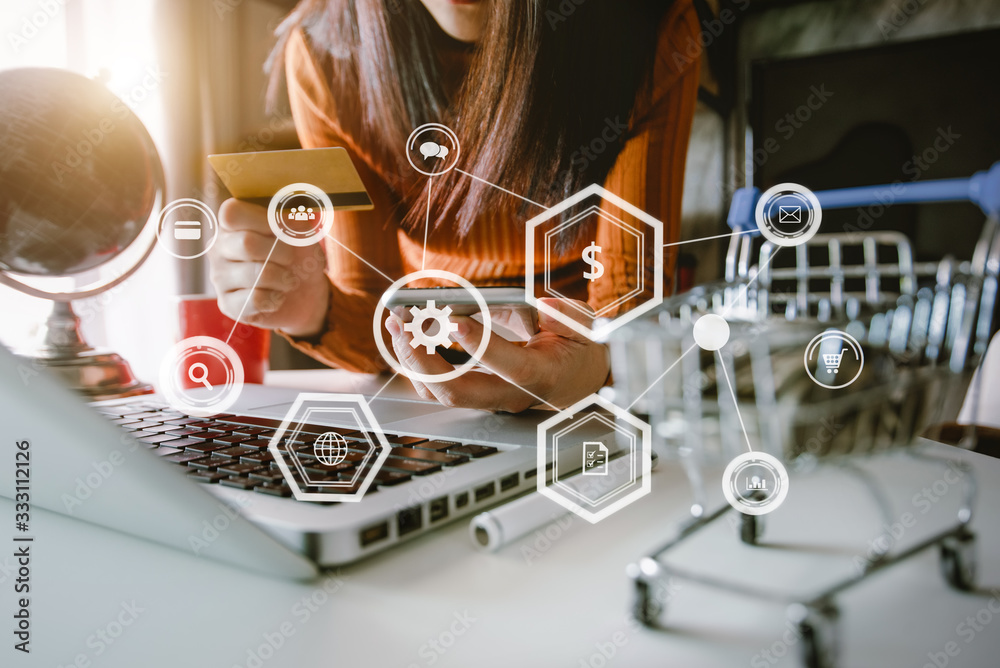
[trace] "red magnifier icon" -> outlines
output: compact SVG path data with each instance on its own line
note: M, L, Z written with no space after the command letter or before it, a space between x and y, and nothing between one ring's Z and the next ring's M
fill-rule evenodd
M188 377L192 382L201 384L209 390L213 389L212 385L208 382L208 368L204 363L196 362L189 367L187 373Z

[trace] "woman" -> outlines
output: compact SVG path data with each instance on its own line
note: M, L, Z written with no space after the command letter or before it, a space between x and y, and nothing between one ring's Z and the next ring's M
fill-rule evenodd
M388 369L370 334L375 305L389 282L424 266L456 273L478 286L524 283L524 222L542 209L455 170L434 178L426 248L424 222L428 209L427 179L408 166L403 149L411 129L428 122L446 123L461 137L461 170L548 207L594 182L665 223L665 242L677 240L685 156L698 86L698 62L684 56L699 27L689 0L303 0L281 26L272 66L283 63L296 128L304 147L347 147L376 207L370 212L338 212L326 248L299 248L277 243L261 274L261 268L274 242L262 207L229 199L220 210L222 233L214 251L212 277L223 313L282 333L298 348L329 365L369 373ZM563 407L597 390L609 379L607 349L543 314L538 334L522 347L494 337L480 362L497 374L469 373L445 383L414 383L420 396L450 405L516 412L541 403ZM625 244L613 227L598 221L597 238L602 239L614 279L592 289L578 271L566 271L565 293L597 310L635 287L616 254ZM385 323L400 364L424 373L439 373L452 368L442 359L409 346L412 338L392 315ZM456 317L454 338L467 349L476 349L482 328L472 319ZM560 240L559 268L571 268L581 257L574 238ZM563 300L549 300L553 307L581 319L580 310ZM673 261L668 255L664 279L669 290Z

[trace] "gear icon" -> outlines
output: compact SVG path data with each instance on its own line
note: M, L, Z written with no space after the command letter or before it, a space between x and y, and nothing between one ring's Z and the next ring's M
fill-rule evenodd
M410 312L413 317L412 322L404 323L403 328L412 333L413 338L409 345L413 348L424 346L428 354L433 354L438 345L448 349L452 343L450 335L458 329L458 325L450 321L449 317L453 310L447 305L442 309L437 308L434 300L428 300L425 308L411 307ZM437 324L437 331L433 334L428 334L424 331L423 324L428 320L434 320Z

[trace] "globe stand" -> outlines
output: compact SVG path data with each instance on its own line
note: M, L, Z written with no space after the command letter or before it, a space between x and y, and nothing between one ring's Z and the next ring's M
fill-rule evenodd
M101 83L63 69L23 68L0 71L0 126L16 128L0 153L0 201L0 282L25 294L54 302L40 333L39 343L20 358L31 368L45 368L88 400L105 400L152 393L152 387L136 379L128 363L117 354L93 349L82 337L80 320L72 308L72 301L94 297L124 282L146 261L157 243L156 221L165 201L165 177L155 144L139 118ZM88 150L73 151L73 164L52 162L68 146L81 146L80 137L88 138ZM108 108L116 112L112 130L107 130Z
M55 301L41 332L41 344L28 355L20 356L34 366L46 368L57 375L64 385L78 392L91 401L120 398L153 393L153 388L135 377L128 362L118 354L96 350L86 343L81 332L81 321L74 311L70 302Z

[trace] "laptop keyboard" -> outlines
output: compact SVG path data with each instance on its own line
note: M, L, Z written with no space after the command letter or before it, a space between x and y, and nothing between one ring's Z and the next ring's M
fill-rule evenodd
M184 468L188 476L197 482L220 485L282 497L292 497L292 491L267 446L282 421L265 418L224 414L205 419L188 416L168 407L148 402L136 402L111 406L94 406L95 409L165 460ZM497 447L385 433L391 448L390 455L365 494L372 494L380 487L401 484L420 476L436 473L444 467L455 467L498 452ZM371 447L358 432L350 429L308 424L300 424L294 442L285 439L277 446L282 450L292 448L313 482L350 481ZM347 443L347 454L339 463L332 465L321 463L314 451L314 442L320 435L332 431L340 434ZM293 468L292 473L306 492L331 491L326 487L305 485L298 471ZM337 486L337 493L351 493L358 488Z

